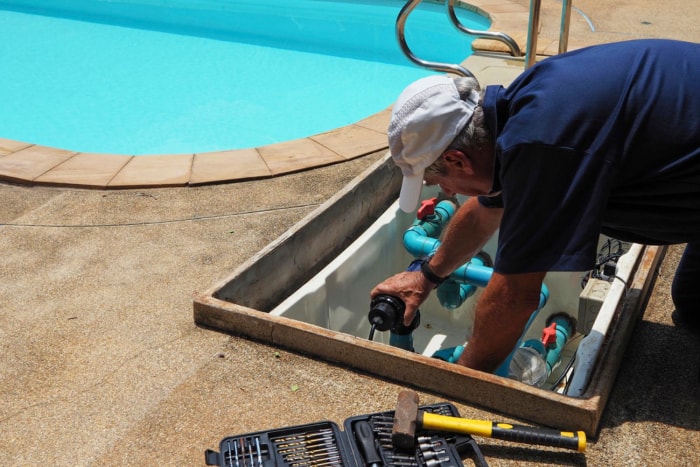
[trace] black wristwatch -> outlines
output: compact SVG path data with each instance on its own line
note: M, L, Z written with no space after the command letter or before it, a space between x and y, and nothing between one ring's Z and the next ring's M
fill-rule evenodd
M436 288L444 282L449 276L444 277L440 277L433 272L430 268L428 263L432 257L425 259L421 264L420 269L422 273L430 282L434 283Z

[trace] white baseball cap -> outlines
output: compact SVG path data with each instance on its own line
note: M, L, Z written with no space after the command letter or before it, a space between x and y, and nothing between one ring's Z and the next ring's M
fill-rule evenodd
M394 105L388 131L389 145L393 160L402 169L403 179L399 201L400 208L406 212L412 212L416 210L420 197L425 169L436 161L460 132L470 121L479 98L478 92L472 91L467 101L461 99L453 79L444 75L432 75L413 82L402 92Z

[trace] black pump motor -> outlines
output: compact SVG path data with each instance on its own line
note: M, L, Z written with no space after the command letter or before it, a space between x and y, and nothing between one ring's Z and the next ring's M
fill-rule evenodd
M390 295L378 295L371 301L368 319L372 326L369 339L372 340L373 334L375 330L386 331L401 335L409 334L419 326L420 322L420 313L418 309L410 326L405 326L403 322L405 307L404 302L398 298Z

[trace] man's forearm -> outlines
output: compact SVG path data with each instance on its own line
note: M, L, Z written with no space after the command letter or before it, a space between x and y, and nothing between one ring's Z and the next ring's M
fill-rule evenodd
M459 209L448 225L440 246L430 263L430 269L438 276L445 277L468 261L478 253L499 227L503 209L493 208L486 208L480 205L476 197L471 197Z
M537 273L510 275L494 274L477 304L472 335L458 363L465 366L483 371L492 372L499 366L513 349L524 330L530 316L539 306L541 283L546 273Z

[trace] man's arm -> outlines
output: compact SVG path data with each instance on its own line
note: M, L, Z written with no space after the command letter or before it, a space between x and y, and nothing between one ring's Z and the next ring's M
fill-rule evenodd
M430 262L430 268L438 276L445 277L476 255L499 227L503 209L497 208L487 208L479 204L477 197L471 197L463 204L449 223L437 252ZM389 278L375 287L370 294L372 298L380 294L387 294L400 298L406 305L404 321L407 325L411 323L418 308L428 297L435 285L425 278L421 272L403 272Z
M493 372L504 360L513 349L522 333L529 318L539 305L541 286L546 272L505 275L494 272L476 307L473 333L463 353L457 363L478 370Z
M471 197L459 209L448 225L439 248L429 263L431 270L440 277L446 277L479 253L485 244L499 228L503 212L503 208L488 208L481 205L476 197Z

